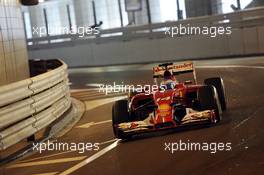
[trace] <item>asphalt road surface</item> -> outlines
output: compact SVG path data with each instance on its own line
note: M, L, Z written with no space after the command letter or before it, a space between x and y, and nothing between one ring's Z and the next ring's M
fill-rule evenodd
M133 175L137 174L148 175L165 175L178 174L182 175L203 174L241 174L239 175L263 174L264 168L264 128L264 57L257 57L255 58L249 58L202 61L195 62L197 66L197 73L198 81L201 82L206 78L210 77L221 76L224 80L226 88L228 108L223 115L223 121L217 125L212 127L200 128L171 132L156 133L127 142L122 142L114 138L111 125L111 108L114 101L125 97L120 94L113 94L106 96L94 89L99 84L114 84L112 82L128 84L152 84L152 78L151 65L148 64L142 65L119 66L75 69L70 70L70 77L72 92L73 96L85 102L86 106L86 110L85 114L78 124L67 134L52 143L91 143L88 150L83 153L67 150L59 150L39 152L0 168L0 175L53 175L57 174L100 175ZM172 153L165 145L176 143L180 142L184 143L225 144L230 143L232 150L217 150L215 154L210 148L210 150L190 151L176 150Z

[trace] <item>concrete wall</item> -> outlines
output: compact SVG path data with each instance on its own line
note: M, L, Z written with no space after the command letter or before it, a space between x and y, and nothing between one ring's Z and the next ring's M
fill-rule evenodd
M217 57L227 56L244 55L264 53L264 26L260 27L256 27L240 29L233 29L232 35L225 35L220 37L212 38L205 36L198 35L196 36L188 36L172 38L148 39L149 38L140 39L136 39L129 41L110 41L98 44L89 42L85 43L78 43L78 41L67 46L55 47L43 49L30 50L29 53L31 59L36 58L48 59L57 58L62 58L70 67L81 66L108 65L147 62L183 59L195 59Z
M28 58L25 40L25 36L20 7L20 6L17 0L10 0L6 1L0 0L0 27L1 25L0 32L0 85L8 84L9 83L20 80L25 79L29 77Z

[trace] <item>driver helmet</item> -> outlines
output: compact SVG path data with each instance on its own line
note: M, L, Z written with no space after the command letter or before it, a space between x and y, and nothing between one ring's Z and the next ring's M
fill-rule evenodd
M166 70L164 73L164 80L167 80L172 79L172 75L170 71Z
M173 76L170 71L166 70L164 73L164 79L162 85L166 87L166 89L174 89L176 84L175 82L176 82L175 78Z

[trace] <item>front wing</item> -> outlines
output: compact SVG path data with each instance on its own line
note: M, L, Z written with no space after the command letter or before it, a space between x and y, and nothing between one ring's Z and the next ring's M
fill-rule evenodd
M123 123L118 124L117 129L125 133L132 133L143 132L159 130L164 129L175 128L185 126L195 125L200 124L204 124L215 123L214 111L212 110L206 110L204 111L197 111L190 113L186 114L186 116L182 119L181 124L175 124L177 123L167 126L165 124L165 127L156 127L156 125L150 122L151 120L151 116L150 116L146 119L142 121L138 121Z

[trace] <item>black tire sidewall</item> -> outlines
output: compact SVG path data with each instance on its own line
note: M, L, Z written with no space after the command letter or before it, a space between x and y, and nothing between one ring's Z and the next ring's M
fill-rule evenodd
M200 106L200 110L214 110L215 112L216 118L216 122L217 122L221 121L222 117L222 111L218 96L216 88L213 86L202 86L198 91L198 101Z
M205 85L212 86L214 86L216 88L218 96L221 106L221 108L223 111L226 110L226 96L224 84L223 79L219 77L215 77L213 78L209 78L204 80Z
M122 132L118 130L117 131L116 125L120 124L121 123L129 122L131 121L128 110L128 100L119 100L114 103L112 107L112 124L114 133L117 138L123 139L125 138L125 134Z

